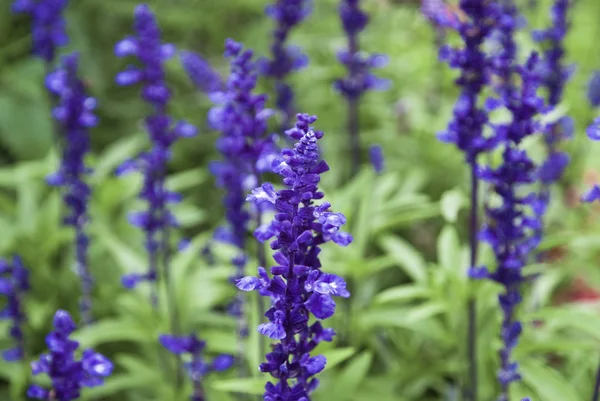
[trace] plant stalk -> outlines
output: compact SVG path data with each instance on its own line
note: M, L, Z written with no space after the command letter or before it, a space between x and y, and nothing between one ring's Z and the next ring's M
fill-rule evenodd
M467 384L466 399L473 401L477 401L478 397L477 347L477 303L474 295L470 293L467 306L468 320L467 343L468 373L469 379ZM479 181L477 177L475 161L471 162L471 191L470 220L469 232L470 254L470 267L475 267L477 262L478 246L478 199Z

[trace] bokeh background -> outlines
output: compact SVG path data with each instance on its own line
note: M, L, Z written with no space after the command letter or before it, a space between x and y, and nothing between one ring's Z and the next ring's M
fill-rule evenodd
M355 241L348 249L325 249L322 265L347 279L353 297L338 303L338 314L328 322L339 332L336 341L319 345L329 362L314 401L432 401L461 399L460 388L466 373L466 298L473 292L479 301L480 400L495 399L500 312L495 298L500 289L491 283L468 284L466 277L467 171L461 155L453 146L440 143L434 136L448 123L457 94L452 82L456 73L437 61L436 31L420 12L419 1L363 0L372 20L360 40L365 51L389 54L390 64L378 74L393 81L390 91L368 93L361 105L361 139L364 146L364 164L358 176L349 181L349 141L345 130L346 102L332 90L332 81L346 73L334 56L345 43L334 0L317 0L311 17L294 31L291 40L310 55L309 67L292 75L299 110L320 116L315 126L326 132L322 151L332 170L324 176L323 189L336 210L344 212ZM83 399L113 401L184 400L189 389L175 390L172 361L161 355L156 338L169 327L166 312L155 318L143 290L130 292L120 286L121 274L145 269L142 235L127 223L125 213L139 206L136 196L141 184L139 177L115 178L114 168L149 145L140 123L147 111L135 88L117 87L113 77L126 63L113 56L113 45L131 31L134 0L72 0L66 15L71 44L63 51L80 51L84 78L99 103L100 126L93 130L93 188L90 267L96 280L94 312L97 323L76 333L79 340L113 358L117 370L104 387L85 392ZM567 60L577 66L558 113L571 115L576 121L575 138L565 145L573 160L561 182L555 187L539 262L527 268L541 275L526 287L525 302L519 312L526 329L515 354L523 373L523 382L515 386L514 401L526 395L541 401L579 401L591 397L595 370L600 360L600 281L600 208L580 205L577 197L600 176L600 149L585 138L584 129L598 113L586 99L590 74L600 67L600 1L576 0L570 12L571 26L566 42ZM31 38L28 18L10 14L10 0L0 0L0 255L7 257L18 252L32 272L32 288L26 300L28 352L33 356L41 353L53 313L60 307L76 313L79 286L71 265L71 231L61 226L61 194L47 186L43 178L57 167L59 153L53 138L49 98L43 84L44 64L30 55ZM191 238L192 245L174 257L173 269L178 305L185 330L196 330L208 343L207 355L237 352L236 323L224 310L236 289L228 283L230 248L210 241L214 229L223 223L222 194L207 169L208 162L219 157L213 146L218 134L205 127L210 101L191 84L177 59L168 64L168 76L175 93L170 112L199 126L201 134L176 145L168 185L184 193L185 201L174 210L182 225L177 239ZM263 56L268 50L272 22L262 13L268 0L150 0L167 40L180 48L200 52L225 76L229 70L222 54L225 38L234 38ZM259 400L266 377L257 371L259 335L252 330L246 346L247 377L240 379L235 371L209 376L205 383L208 401ZM24 400L24 389L31 379L28 366L0 362L0 399L14 401ZM530 30L548 26L549 0L518 2L529 24L518 36L522 54L534 48ZM378 177L366 160L369 144L383 145L386 171ZM201 256L201 250L209 243L214 254L214 264ZM539 161L543 155L538 142L526 144ZM1 324L0 345L8 347L10 339ZM271 93L270 82L262 79L259 90ZM459 43L451 32L446 40ZM250 298L250 312L257 299ZM482 261L491 260L484 250Z

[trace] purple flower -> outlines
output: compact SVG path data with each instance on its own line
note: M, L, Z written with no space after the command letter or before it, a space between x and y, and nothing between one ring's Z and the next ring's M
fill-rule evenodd
M0 295L6 296L6 305L0 313L0 319L12 320L9 333L15 342L15 346L2 352L3 359L7 361L13 361L22 359L24 355L24 346L23 325L25 322L25 316L22 305L23 294L29 289L29 272L24 266L19 256L14 256L11 263L0 259Z
M193 395L189 398L193 401L203 401L202 380L209 373L215 371L223 371L229 369L234 363L234 359L232 355L223 354L216 357L208 364L203 357L203 353L205 346L205 342L198 339L196 335L185 336L161 335L158 340L164 348L176 355L189 355L190 361L186 362L185 366L192 381L193 387Z
M268 5L265 10L267 16L274 20L276 25L273 35L273 42L270 47L271 53L271 58L264 58L260 60L258 66L260 73L275 80L276 100L277 109L283 114L283 121L281 125L284 129L288 128L294 109L294 96L291 86L284 81L291 72L307 67L308 57L300 51L298 47L286 45L286 41L294 27L300 23L312 12L312 0L275 0L273 4Z
M371 163L375 171L379 174L383 173L384 167L384 159L382 147L379 145L372 145L369 150L369 155Z
M556 0L551 10L551 27L543 31L535 31L533 35L535 40L545 45L542 60L539 64L538 72L541 76L542 82L547 92L547 102L549 106L555 107L561 102L566 84L574 70L572 66L565 65L564 57L565 51L563 42L568 30L567 13L570 0ZM550 199L550 190L549 186L559 181L569 162L568 156L564 153L559 151L557 145L562 141L570 138L572 131L572 120L566 116L549 125L544 134L544 140L546 147L547 159L542 165L538 174L541 180L541 187L539 195L539 201L546 204L540 211L542 216Z
M121 174L134 171L140 171L145 178L139 198L147 202L148 208L144 211L131 213L128 221L145 232L145 243L149 258L147 274L136 274L125 276L122 280L125 287L132 288L142 281L156 282L158 278L158 257L160 252L168 252L164 234L171 227L177 226L177 221L168 208L168 204L177 203L182 199L179 194L167 190L165 183L167 171L167 164L171 157L171 147L177 139L195 135L197 131L195 127L183 121L175 121L167 114L166 110L171 94L165 79L164 63L174 55L176 50L172 44L162 44L160 30L153 14L145 3L136 7L134 13L134 25L136 36L128 37L115 45L115 53L118 57L135 56L141 66L130 66L116 76L116 82L121 85L133 85L138 83L142 85L141 96L153 108L153 112L145 120L145 127L152 144L152 149L139 155L138 159L126 161L116 173ZM155 307L157 302L155 291L151 299Z
M33 54L37 55L49 63L54 60L57 48L66 45L69 40L65 30L65 22L63 13L68 4L68 0L15 0L12 5L12 11L15 13L23 13L28 14L31 18L32 28Z
M453 11L447 3L443 0L421 0L421 14L435 25L442 28L458 29L461 22L457 13Z
M270 268L271 276L261 266L258 277L247 277L237 280L237 287L244 291L258 290L262 295L271 297L272 305L265 315L269 321L260 325L258 329L260 333L277 341L260 366L260 371L269 373L277 379L277 383L266 383L264 400L309 400L310 394L318 385L318 381L314 376L324 368L326 361L322 355L311 357L311 353L320 341L331 341L334 334L330 329L324 329L319 322L309 324L310 314L319 319L325 319L333 315L335 310L334 296L349 297L345 281L340 277L322 271L318 256L321 245L342 234L339 230L346 220L342 214L329 211L331 205L325 202L320 205L313 203L325 197L318 187L320 175L329 169L327 163L320 158L317 142L324 135L310 126L317 117L299 113L297 126L285 132L289 137L297 141L293 149L282 149L280 164L274 169L282 177L285 188L276 192L274 224L269 225L269 235L261 238L274 237L269 246L276 252L272 255L277 265ZM351 243L351 235L345 234L343 245ZM250 196L250 201L259 202L262 197Z
M460 0L460 7L465 13L465 21L460 23L458 30L465 44L462 48L451 48L445 45L440 49L439 58L447 62L451 68L460 69L460 77L455 81L462 91L454 109L454 117L446 131L438 134L438 138L444 142L454 143L465 155L466 160L470 165L474 165L479 154L495 147L497 143L495 139L489 140L483 136L483 128L487 123L488 119L486 111L479 107L479 100L486 85L490 83L490 70L494 62L494 58L485 54L484 43L490 38L496 27L501 11L498 4L494 2L484 2L477 0Z
M53 321L54 330L47 335L46 342L49 352L41 355L38 360L31 363L32 373L36 375L43 373L49 377L52 383L51 389L49 390L37 385L31 385L27 392L28 397L43 400L71 401L79 398L82 387L95 387L103 384L105 378L112 373L113 365L109 359L91 349L84 350L80 359L76 358L75 353L79 346L79 342L69 339L76 327L68 312L60 310L55 313Z
M225 190L224 203L226 210L225 215L228 225L217 233L219 238L236 246L240 252L232 261L236 268L232 280L241 278L243 274L247 244L246 240L251 213L245 201L248 190L258 184L261 173L265 172L277 151L274 135L267 135L267 123L272 111L265 108L266 95L254 93L257 82L256 64L253 58L253 52L229 38L225 44L225 56L230 59L231 71L223 92L214 92L211 97L216 103L209 113L209 124L222 133L215 145L222 156L222 160L210 163L209 169L216 178L217 186ZM231 306L229 310L238 314L241 332L247 331L242 315L243 307L243 300L240 294ZM276 195L273 188L266 185L254 191L252 195L263 200L274 200Z
M588 84L587 91L587 97L590 104L594 107L600 106L600 71L594 71L591 76Z
M510 68L521 76L516 80L521 83L513 89L516 97L502 97L501 101L512 117L509 123L495 125L496 136L500 137L502 146L502 164L496 168L484 167L479 169L479 177L488 182L499 202L486 206L487 222L480 233L480 239L488 243L495 253L497 267L493 273L482 267L472 268L470 272L472 278L493 280L504 287L504 292L499 295L499 302L504 316L502 324L502 338L504 345L500 352L500 369L498 377L502 390L502 399L507 399L509 384L520 379L517 363L511 361L512 351L516 345L521 332L521 325L515 316L516 307L521 303L521 285L525 280L523 269L541 239L541 222L535 212L537 205L537 195L524 193L527 186L535 182L538 174L535 164L520 146L526 138L545 129L536 118L545 108L543 99L536 94L541 83L536 73L538 58L534 52L524 66L513 64ZM551 171L542 180L556 173Z
M86 233L85 228L89 219L88 212L88 204L91 194L91 190L84 177L91 171L85 164L85 158L90 149L90 138L89 129L97 125L97 118L93 113L96 106L96 100L88 96L83 83L78 76L78 54L72 54L64 58L61 67L46 77L46 85L49 91L58 98L58 105L54 108L53 113L60 131L64 138L64 144L61 165L59 171L48 177L47 182L51 185L63 187L63 200L70 213L64 218L64 223L73 227L75 231L75 251L76 267L81 281L82 291L80 306L82 317L85 323L91 323L91 300L93 280L89 270L87 256L89 239Z
M223 89L223 83L220 76L204 58L200 55L191 51L180 51L179 55L181 63L185 71L192 82L198 89L208 94L220 91Z

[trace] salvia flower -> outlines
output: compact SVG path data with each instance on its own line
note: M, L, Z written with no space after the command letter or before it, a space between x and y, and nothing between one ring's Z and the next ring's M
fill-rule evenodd
M384 161L383 150L380 145L372 145L369 150L370 161L376 173L381 174L384 169Z
M487 223L483 227L479 237L491 246L495 254L497 265L495 272L490 272L484 267L472 268L470 272L473 278L486 278L504 286L504 292L499 295L499 302L503 312L502 333L503 347L500 352L500 369L498 377L502 390L501 401L508 401L508 386L521 377L518 371L518 364L512 360L512 350L517 345L522 329L521 323L516 318L515 311L522 299L520 287L524 281L523 268L540 241L539 230L540 222L534 212L537 194L524 192L528 186L536 181L536 166L525 151L519 147L527 137L542 132L544 128L536 117L545 109L544 100L536 94L541 82L536 73L537 54L533 53L524 66L519 66L514 69L522 77L517 98L512 98L510 102L503 101L503 105L510 113L512 117L510 122L496 125L496 135L502 139L502 163L498 168L484 167L480 168L479 177L488 182L499 200L499 204L486 206Z
M23 326L25 322L25 315L23 309L22 302L24 293L29 289L29 272L24 266L19 256L14 256L11 263L4 260L0 260L0 294L6 297L6 306L0 313L0 318L12 321L11 322L9 333L15 343L14 347L6 350L2 352L3 359L7 361L15 361L24 358L24 341Z
M565 85L575 69L571 66L565 65L564 58L565 51L563 42L568 30L567 15L570 0L555 0L551 10L551 16L552 26L546 30L533 32L534 39L544 45L543 58L539 68L542 80L547 92L547 102L549 106L554 107L560 103L563 97ZM541 166L538 173L541 184L538 212L540 216L544 214L550 198L549 186L558 181L561 177L570 160L568 154L559 150L558 146L560 142L571 137L573 133L573 121L571 117L565 116L551 124L545 132L544 139L547 152L547 159Z
M231 70L224 92L213 92L211 96L216 105L209 111L208 124L222 134L215 145L223 157L220 161L210 162L209 169L216 178L218 186L225 189L224 205L226 210L225 215L228 225L215 233L215 237L232 244L238 248L239 252L232 261L236 269L233 280L242 278L246 261L246 241L248 226L251 216L245 201L247 192L259 183L261 173L271 170L271 161L276 157L278 152L275 143L275 136L267 134L267 121L272 114L271 109L265 109L266 95L253 93L257 82L257 73L252 51L248 49L244 50L241 44L229 39L225 42L225 56L230 59ZM238 297L231 306L230 310L240 318L240 333L245 332L242 314L242 297Z
M600 106L600 71L594 71L591 76L588 84L587 91L587 98L590 104L594 107Z
M69 337L77 327L69 313L63 310L58 310L54 316L53 323L54 330L47 335L46 342L49 352L42 354L38 360L32 362L31 366L33 375L46 374L51 380L51 388L47 389L38 385L31 385L26 394L32 398L42 400L71 401L79 398L83 387L97 387L104 383L104 379L112 374L113 364L109 359L91 349L84 349L79 359L75 354L79 347L79 343Z
M191 51L180 51L179 54L180 61L186 73L194 85L201 91L209 94L215 92L222 91L224 86L220 76L212 67L208 61L204 59L201 55Z
M70 213L63 219L65 224L73 227L75 231L75 249L76 269L81 281L82 291L80 307L83 320L87 323L91 322L90 308L93 282L88 265L87 254L89 239L86 233L85 228L89 219L88 206L91 190L84 177L91 171L85 164L85 158L90 149L90 138L89 129L97 125L97 118L93 113L96 106L96 100L88 96L83 82L78 78L78 54L72 54L64 58L61 67L46 77L46 85L49 91L58 98L58 104L53 111L53 115L57 122L60 131L64 139L64 145L61 165L59 171L49 176L46 181L51 185L62 187L64 192L63 199Z
M276 26L273 32L273 41L270 47L271 56L260 60L258 67L261 74L271 78L275 81L276 101L277 109L283 114L281 127L288 128L294 109L294 96L292 87L285 81L289 74L307 66L308 58L298 47L288 45L287 40L293 28L302 22L312 12L312 0L275 0L273 4L268 5L265 10L268 17L275 21Z
M323 136L323 132L314 130L310 125L317 119L313 116L299 113L296 127L286 131L287 135L297 141L293 149L282 149L281 159L275 170L282 178L286 188L276 191L270 183L265 183L250 194L246 200L259 204L265 202L274 206L276 210L274 220L258 228L254 234L260 242L274 238L269 244L276 252L272 255L277 265L272 267L269 274L264 266L258 268L258 277L245 277L237 281L238 288L244 291L258 290L261 295L271 297L272 305L265 315L270 320L257 326L260 333L276 341L266 359L259 367L262 372L271 373L276 383L267 382L264 395L264 401L309 401L311 392L318 386L318 380L314 376L324 369L327 360L323 355L310 355L320 341L332 341L335 331L323 327L319 321L309 324L310 315L318 319L327 319L334 314L336 305L333 296L346 297L350 295L342 278L322 271L319 259L320 246L330 240L344 247L351 243L353 237L339 230L347 222L343 214L330 211L329 202L313 203L325 196L318 188L321 174L329 170L327 163L320 159L317 141Z
M178 138L195 136L197 132L195 127L183 121L174 121L165 111L171 96L165 77L164 63L175 54L175 46L161 43L161 33L153 14L147 5L143 4L136 7L134 13L136 36L127 38L116 44L115 52L118 57L135 56L141 66L130 66L116 76L116 82L121 85L133 85L138 83L142 85L142 97L153 109L152 114L145 119L145 126L152 144L152 150L141 154L136 160L129 160L118 169L117 175L132 171L140 171L144 177L143 187L139 197L148 203L148 210L132 213L129 217L130 223L144 231L149 258L149 268L146 274L132 274L124 276L122 280L125 287L132 288L142 281L156 282L158 275L158 255L167 246L163 242L169 228L177 225L177 221L168 208L168 204L180 202L181 198L179 194L166 189L165 184L167 164L171 157L171 147ZM156 293L152 301L156 305Z
M590 189L582 196L581 201L587 203L591 203L596 201L600 201L600 185L596 184ZM594 141L600 141L600 117L597 117L592 124L588 127L586 131L588 138Z
M421 14L437 27L441 28L456 29L460 26L462 13L459 9L454 8L444 0L421 0Z
M490 70L494 61L492 57L485 54L484 43L489 39L496 28L497 22L501 14L500 6L494 2L475 0L461 0L460 7L465 13L465 19L460 24L458 30L465 44L463 48L454 49L446 45L440 49L440 58L452 67L460 70L460 75L455 82L462 90L454 109L454 117L446 131L438 134L438 138L444 142L454 143L465 155L467 162L473 165L480 153L490 150L497 144L494 138L489 139L484 137L483 130L488 120L486 111L480 107L479 102L484 87L490 83Z
M13 13L23 13L28 14L31 18L32 24L33 54L37 55L49 63L54 60L57 48L64 46L68 43L68 37L65 30L65 22L63 13L68 4L68 0L15 0L12 6Z
M193 384L193 393L189 400L194 401L204 401L204 396L202 384L202 379L211 372L223 371L228 369L233 365L234 361L233 356L226 354L220 355L216 357L209 363L204 358L203 353L205 346L205 342L198 339L196 335L192 334L193 335L185 336L161 335L159 339L160 343L170 352L176 355L188 355L189 361L185 362L185 366Z

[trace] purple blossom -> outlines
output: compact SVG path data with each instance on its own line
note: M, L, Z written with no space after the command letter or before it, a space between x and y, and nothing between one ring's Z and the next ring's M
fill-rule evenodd
M204 394L202 384L203 378L209 373L215 371L223 371L228 369L234 364L234 356L225 354L216 357L208 364L202 355L205 347L205 342L198 339L196 335L192 335L186 336L160 335L159 341L164 348L176 355L186 355L190 358L185 364L186 369L192 381L193 387L193 393L190 398L191 401L204 401Z
M275 80L276 102L277 109L281 112L283 117L281 126L287 130L294 111L294 97L292 88L286 81L287 76L292 72L306 67L308 63L308 57L300 51L298 47L287 45L286 41L294 27L303 21L312 12L312 0L275 0L273 4L268 5L265 10L267 16L275 21L276 26L273 32L273 41L270 47L271 58L262 58L257 65L261 74L271 78Z
M520 380L517 363L512 361L512 350L516 346L522 330L521 323L515 318L515 309L522 301L520 288L525 279L522 270L540 240L540 221L534 213L537 201L537 194L523 194L523 190L536 181L536 167L525 150L520 149L523 140L545 129L536 118L545 108L543 99L536 94L541 82L536 72L538 58L537 54L533 53L524 66L513 65L514 71L520 75L520 86L514 86L516 97L501 97L502 104L510 113L512 117L511 122L496 125L496 135L502 139L502 163L498 168L485 167L479 168L479 176L490 184L500 201L498 206L486 206L487 222L480 233L480 239L491 246L496 256L497 266L493 273L482 267L471 268L471 277L480 279L486 278L504 286L504 291L498 298L504 316L502 324L502 339L504 345L500 352L500 369L498 377L502 390L501 400L507 400L508 388L512 382Z
M376 173L381 174L384 169L384 159L383 150L380 145L372 145L369 150L370 161Z
M542 31L533 32L534 39L544 45L543 58L538 71L547 92L547 102L549 106L556 107L562 100L565 85L575 69L571 66L565 65L564 59L565 51L563 42L568 30L567 15L570 0L555 0L551 10L551 27ZM569 162L569 158L567 154L558 150L559 143L571 137L573 132L573 123L571 117L564 116L550 125L545 132L544 138L547 154L547 159L542 165L538 173L541 186L539 197L539 202L544 203L543 207L538 209L542 218L550 198L550 190L549 186L559 181Z
M436 26L441 28L458 29L461 22L458 14L454 11L451 8L444 0L421 0L421 13Z
M76 326L68 312L60 310L55 313L53 321L54 330L47 335L46 340L49 352L41 355L38 360L31 363L33 376L44 373L51 379L52 385L49 390L37 385L31 385L26 393L29 397L41 400L72 401L79 398L82 387L95 387L103 384L105 378L112 373L113 365L109 359L91 349L84 350L80 359L77 359L75 353L79 347L79 343L69 338Z
M49 176L46 181L51 185L60 186L63 190L63 200L70 213L64 218L64 223L73 227L75 231L76 269L81 280L82 294L80 305L80 310L85 323L91 323L91 304L93 280L89 270L87 257L89 240L85 228L89 219L88 210L88 204L91 194L91 190L84 177L91 171L85 164L85 158L90 150L90 138L89 129L97 125L98 119L93 113L96 106L96 100L88 96L83 83L78 76L78 54L72 54L64 58L61 67L46 77L46 85L49 91L58 98L58 104L52 112L60 131L64 138L63 154L59 171Z
M141 66L129 66L117 75L116 80L119 85L133 85L138 83L142 85L141 97L153 108L152 114L145 118L145 127L152 144L152 149L139 155L138 159L127 161L117 170L117 174L124 174L133 171L140 171L144 177L143 187L139 197L149 205L146 210L130 214L129 222L145 232L145 244L148 252L149 262L148 272L141 274L129 274L122 278L123 285L129 289L144 281L156 282L158 278L158 257L160 252L167 252L166 234L170 227L177 227L177 222L167 205L181 201L181 195L168 190L165 186L167 164L171 157L171 147L177 139L195 135L197 131L195 127L183 121L174 121L166 112L167 104L172 96L165 79L164 63L175 54L175 46L161 43L161 34L153 13L145 3L136 7L134 14L134 25L136 36L128 37L115 45L115 53L118 57L135 56ZM152 301L155 306L157 302L156 293L152 293Z
M209 62L204 59L201 55L191 51L180 51L179 55L180 61L185 71L192 82L199 90L209 94L223 90L224 85L220 76L212 67Z
M225 190L224 203L226 210L227 227L221 229L214 237L232 244L238 248L239 253L232 261L236 269L233 280L241 278L244 270L247 248L246 238L251 214L245 201L247 192L259 182L261 173L270 170L271 162L277 151L274 135L267 135L267 124L272 112L265 108L266 95L254 93L257 82L256 64L253 58L253 52L229 38L225 44L225 56L230 59L231 71L223 92L214 92L211 96L215 103L214 107L209 111L209 125L222 133L216 144L223 160L211 162L209 169L216 178L217 185ZM229 309L239 317L240 333L247 332L245 321L242 316L243 300L240 293ZM269 196L274 199L275 195L272 187ZM257 192L255 196L264 196Z
M68 4L68 0L15 0L12 5L12 11L15 13L23 13L28 14L31 18L32 27L33 53L43 59L48 63L52 62L55 57L57 48L64 46L68 43L69 39L65 30L65 22L63 13Z
M15 342L15 346L2 352L3 359L7 361L15 361L24 358L24 343L23 326L26 318L23 309L22 302L24 293L29 289L29 272L24 266L19 256L14 256L11 263L0 259L0 295L6 296L6 305L0 313L0 319L7 319L11 320L11 325L9 331L10 336Z
M440 50L440 59L447 62L451 68L460 69L460 77L455 81L462 91L454 109L454 117L445 131L437 135L442 142L454 143L463 152L468 163L474 165L479 154L492 149L497 145L496 138L485 138L482 131L488 120L486 111L480 107L479 102L484 87L490 83L490 70L494 62L494 58L485 54L484 47L485 41L489 39L496 28L497 22L501 14L500 6L493 2L482 2L478 0L460 0L460 7L465 13L465 20L459 24L458 31L465 44L463 48L452 48L444 45Z
M274 170L283 177L285 188L277 191L274 203L276 211L274 221L262 230L260 241L273 238L269 246L276 251L273 255L276 265L270 268L271 277L263 267L259 267L259 277L245 277L237 281L238 288L244 291L258 290L263 295L272 298L272 305L265 315L269 321L258 326L259 333L277 341L260 366L262 372L270 373L278 382L266 384L264 397L266 401L284 400L309 401L311 392L318 386L318 380L314 376L325 368L326 359L321 355L310 356L320 341L331 341L334 333L331 329L324 329L319 321L309 324L310 314L319 319L326 319L335 313L334 296L349 297L345 281L340 277L322 271L318 256L321 245L337 237L344 237L343 246L348 245L352 239L350 235L339 231L346 220L342 214L329 211L330 204L325 202L320 205L313 204L325 196L318 188L321 174L329 170L327 163L320 159L317 141L324 135L310 126L317 117L299 113L296 127L285 132L288 136L297 141L293 149L282 149L280 162ZM250 196L251 201L263 200L262 197Z
M600 201L600 185L595 185L590 189L582 196L581 201L585 203L590 203ZM600 117L597 117L594 121L586 130L588 138L594 141L600 141Z
M594 107L600 106L600 71L594 71L591 76L588 84L587 91L587 98L590 104Z

